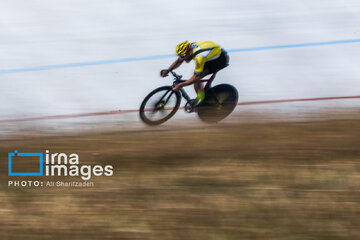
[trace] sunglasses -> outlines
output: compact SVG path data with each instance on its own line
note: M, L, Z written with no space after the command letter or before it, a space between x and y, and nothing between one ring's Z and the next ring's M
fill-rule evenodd
M179 55L180 58L185 58L186 54L181 54L183 55Z

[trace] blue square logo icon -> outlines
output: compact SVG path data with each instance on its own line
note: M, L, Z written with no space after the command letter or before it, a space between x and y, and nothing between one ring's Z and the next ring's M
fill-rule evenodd
M20 153L16 150L12 153L8 153L8 175L11 176L43 176L43 153ZM12 167L12 163L15 157L19 158L20 159L25 159L26 157L30 157L34 158L39 159L39 172L13 172Z

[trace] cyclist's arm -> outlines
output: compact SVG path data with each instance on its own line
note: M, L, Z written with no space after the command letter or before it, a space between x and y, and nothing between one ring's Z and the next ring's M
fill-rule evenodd
M167 69L161 71L166 71L166 76L169 72L170 71L171 71L179 67L184 61L183 59L179 58L178 58L170 65L171 66Z
M170 66L168 69L169 70L173 70L177 68L182 64L184 60L180 58L177 58Z
M168 69L162 70L161 70L160 74L162 77L166 77L169 72L170 71L175 69L180 66L183 62L184 60L180 58L176 58L178 59L176 60L172 63Z
M195 63L195 67L194 74L190 79L184 82L177 84L176 88L178 89L184 86L190 85L204 77L203 71L204 69L204 67L206 60L207 59L201 56L198 56L194 58Z
M184 82L177 84L176 86L178 89L184 86L190 85L194 83L195 81L199 80L204 76L200 75L194 74L190 79Z

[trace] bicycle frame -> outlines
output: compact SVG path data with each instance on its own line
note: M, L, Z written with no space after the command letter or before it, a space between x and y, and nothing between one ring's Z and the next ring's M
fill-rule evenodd
M203 79L199 81L203 83L206 82L204 89L205 91L210 88L213 80L215 79L216 73L213 73L210 77L209 79ZM184 89L185 88L181 88L180 91L182 96L188 101L192 100L191 99L187 93ZM181 83L179 82L184 82L187 80L181 80L181 74L180 76L175 74L172 72L171 72L174 76L176 80L175 79L174 84Z

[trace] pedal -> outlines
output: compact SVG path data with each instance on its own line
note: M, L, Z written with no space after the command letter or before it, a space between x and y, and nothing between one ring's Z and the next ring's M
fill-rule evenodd
M196 112L197 110L197 105L194 100L192 100L188 101L185 105L185 108L184 108L187 113Z
M193 108L190 102L187 102L185 105L185 106L184 110L188 113L189 113L193 112Z

